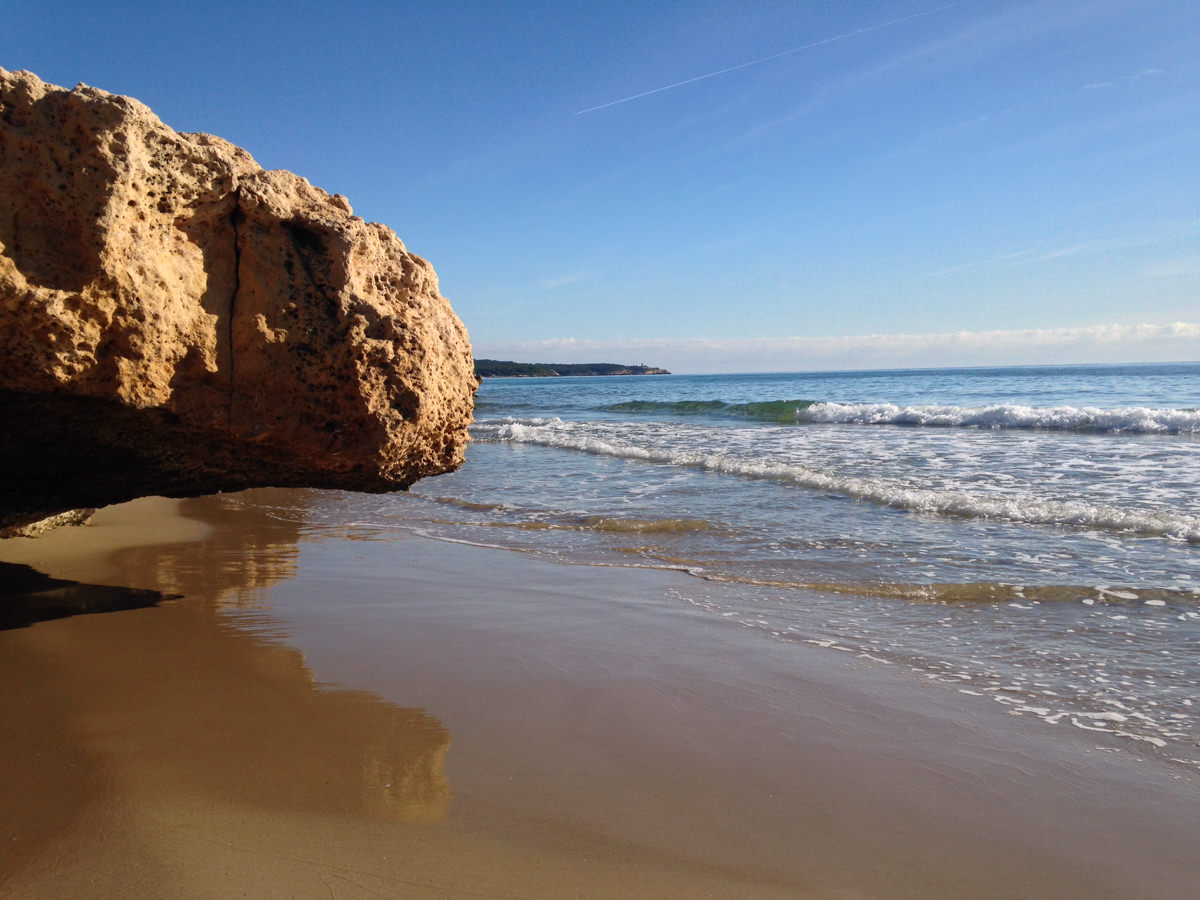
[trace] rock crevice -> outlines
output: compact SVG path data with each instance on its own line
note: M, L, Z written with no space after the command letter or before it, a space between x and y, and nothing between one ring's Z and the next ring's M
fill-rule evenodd
M230 295L222 342L228 363L228 392L227 427L232 427L234 391L237 377L236 368L236 358L234 353L232 324L236 310L236 304L240 283L240 275L241 259L239 218L245 218L236 205L229 219L233 232L233 285Z
M82 85L68 91L25 72L0 72L0 415L8 426L0 440L0 527L19 525L66 509L110 503L149 493L179 496L265 485L394 490L461 464L476 382L466 331L439 290L435 272L386 227L357 218L344 197L328 194L293 173L263 170L247 152L216 136L173 132L138 101Z

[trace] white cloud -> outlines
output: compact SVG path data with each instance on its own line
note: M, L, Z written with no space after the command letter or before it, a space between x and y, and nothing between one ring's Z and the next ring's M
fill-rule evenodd
M1143 278L1176 278L1200 275L1200 254L1192 254L1159 261L1146 266L1141 273Z
M569 285L591 280L597 276L592 272L574 272L551 278L545 279L539 283L539 287L545 291L549 291Z
M888 28L916 19L935 14L961 5L972 0L954 0L956 1L934 9L921 11L899 18L816 40L766 56L642 91L638 93L589 107L576 112L577 116L605 109L653 95L720 76L836 42Z
M1044 263L1084 254L1110 254L1121 251L1140 249L1165 244L1171 244L1194 237L1197 231L1195 225L1166 222L1160 224L1155 232L1132 235L1101 237L1067 246L1035 248L1029 248L984 259L977 259L939 269L920 276L926 279L937 278L981 267L993 267L1014 268Z
M1086 327L926 334L819 337L800 336L744 339L648 339L624 341L579 340L574 338L505 344L480 342L475 349L479 357L551 362L610 362L657 365L679 373L781 371L961 366L1145 362L1200 360L1200 323L1177 322L1166 324L1111 324Z

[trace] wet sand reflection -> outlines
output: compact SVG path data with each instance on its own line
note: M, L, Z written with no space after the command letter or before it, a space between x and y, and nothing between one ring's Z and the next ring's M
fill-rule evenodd
M229 606L261 606L265 588L294 575L300 525L248 510L228 498L210 497L182 502L181 511L211 526L203 540L127 548L112 555L113 572L129 572L134 583L181 596L154 607L61 618L0 632L0 752L5 760L5 790L0 791L0 883L38 846L60 835L79 817L110 805L178 799L400 822L437 822L445 816L451 796L443 768L451 737L443 724L420 709L404 709L370 694L315 684L302 654L263 630L241 628L229 614ZM79 599L77 612L88 611L87 594L110 599L115 588L60 581L49 586ZM19 595L21 585L13 577L5 594ZM28 575L32 587L45 589L47 581Z

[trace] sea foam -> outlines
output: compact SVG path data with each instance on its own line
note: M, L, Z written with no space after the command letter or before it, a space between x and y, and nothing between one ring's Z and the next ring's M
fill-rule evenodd
M1041 407L1011 403L976 406L937 405L901 405L893 403L848 403L806 400L774 400L734 403L714 399L665 401L633 400L600 407L603 412L617 412L635 416L710 416L747 419L780 424L803 424L808 423L990 429L1037 429L1122 434L1200 434L1200 410L1126 406L1110 408L1061 406Z
M1200 410L1135 407L1108 408L1059 406L1055 407L1038 407L1016 404L1005 404L977 407L930 405L902 406L890 403L852 404L821 402L797 409L797 421L813 423L1009 429L1037 429L1142 434L1200 434Z
M573 450L599 455L695 469L743 477L768 479L888 507L920 513L973 518L988 518L1023 524L1072 526L1109 531L1152 535L1200 544L1200 516L1166 509L1131 508L1083 501L1042 498L1028 494L990 495L967 490L931 489L907 485L885 478L870 478L825 471L797 464L748 459L728 454L647 446L597 433L597 426L554 419L507 420L500 424L474 426L476 438Z

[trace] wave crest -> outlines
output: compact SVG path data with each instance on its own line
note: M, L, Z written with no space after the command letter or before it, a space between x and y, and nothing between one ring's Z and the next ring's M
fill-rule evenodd
M975 407L940 405L901 405L893 403L847 403L807 400L776 400L736 403L713 399L670 401L632 400L601 407L601 411L639 415L712 416L784 424L801 424L805 423L987 429L1036 429L1104 433L1149 434L1200 434L1200 410L1139 407L1038 407L1009 403Z
M477 427L477 438L574 450L592 454L695 469L744 477L770 479L885 506L920 513L960 517L996 519L1020 524L1076 526L1108 531L1153 535L1191 543L1200 543L1200 516L1165 510L1127 508L1070 500L1057 500L1027 496L998 496L966 491L912 487L882 478L875 479L827 472L800 465L749 460L723 454L641 446L595 434L594 427L557 421L537 423L527 420Z
M833 424L887 425L1007 429L1035 429L1144 434L1200 434L1200 409L1159 409L1144 407L1099 408L1095 407L1036 407L1013 404L972 407L925 405L902 406L890 403L854 404L819 402L798 411L798 421Z

